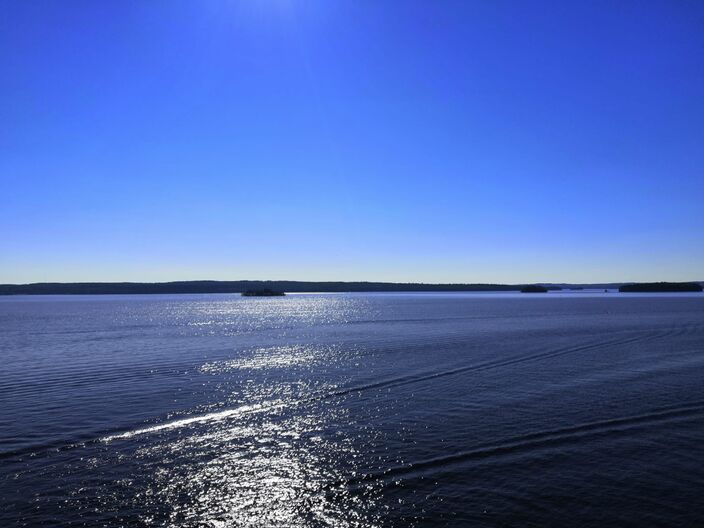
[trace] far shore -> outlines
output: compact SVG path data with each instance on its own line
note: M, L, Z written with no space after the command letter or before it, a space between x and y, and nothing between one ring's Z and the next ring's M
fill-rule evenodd
M403 283L381 282L322 282L300 281L243 281L180 281L155 283L115 282L42 283L20 284L0 284L0 295L107 295L130 294L212 294L216 293L237 294L254 291L267 291L297 293L410 292L515 292L540 290L544 289L550 292L585 292L589 290L606 290L628 292L681 292L702 291L703 282L615 283L593 283L589 284L549 283L499 284L463 283Z

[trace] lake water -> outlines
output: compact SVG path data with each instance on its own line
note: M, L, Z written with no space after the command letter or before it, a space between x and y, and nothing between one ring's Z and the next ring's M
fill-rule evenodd
M543 294L305 294L274 298L244 298L232 295L6 297L0 303L0 526L172 526L176 527L577 526L701 526L704 522L704 295L555 293Z

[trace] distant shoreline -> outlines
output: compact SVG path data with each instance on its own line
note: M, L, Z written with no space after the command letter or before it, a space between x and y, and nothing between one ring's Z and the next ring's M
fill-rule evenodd
M692 292L702 292L703 288L701 283L693 282L680 282L676 283L666 282L658 282L656 283L644 283L626 284L620 287L619 291L623 293L653 293Z
M323 282L305 281L262 281L242 280L240 281L181 281L150 283L126 282L33 283L29 284L0 284L0 295L99 295L140 294L179 294L242 293L247 291L267 289L290 293L318 292L322 293L363 292L519 292L527 286L540 286L552 291L562 290L567 291L571 290L580 291L586 289L619 289L625 285L638 283L599 283L585 284L551 283L496 284L468 283L437 283L350 282L338 281Z

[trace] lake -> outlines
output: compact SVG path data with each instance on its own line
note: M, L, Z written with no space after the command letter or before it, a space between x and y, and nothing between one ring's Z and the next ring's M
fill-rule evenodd
M355 294L300 294L277 298L245 298L235 295L96 296L21 296L0 298L0 526L355 527L695 526L704 523L704 300L703 294L551 293L545 294L481 293Z

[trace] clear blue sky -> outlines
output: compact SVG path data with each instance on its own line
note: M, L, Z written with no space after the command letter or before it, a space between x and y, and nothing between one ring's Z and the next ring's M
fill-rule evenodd
M447 281L476 282L672 280L704 280L704 1L564 2L323 0L173 1L6 1L0 16L0 282L103 280L253 279Z

